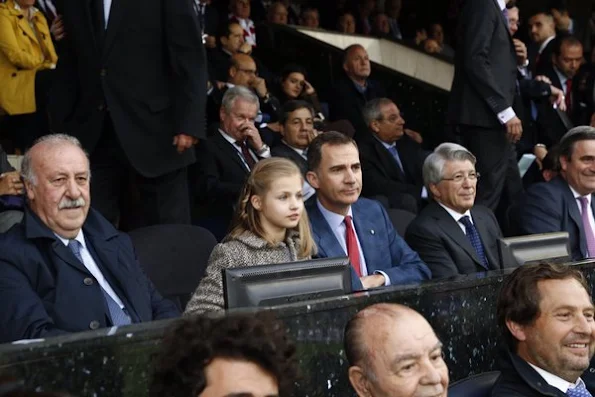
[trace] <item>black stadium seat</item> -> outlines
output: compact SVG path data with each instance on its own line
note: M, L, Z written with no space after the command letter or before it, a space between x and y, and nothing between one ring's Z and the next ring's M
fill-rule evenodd
M500 371L492 371L475 375L462 379L451 384L448 391L448 397L489 397L494 386L497 380L500 375Z

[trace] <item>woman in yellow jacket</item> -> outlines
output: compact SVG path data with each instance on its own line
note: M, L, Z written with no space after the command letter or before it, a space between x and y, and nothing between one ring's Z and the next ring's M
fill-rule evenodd
M17 144L26 146L30 145L32 140L49 132L46 107L47 103L47 92L49 84L49 70L54 69L57 62L57 55L51 37L47 21L41 12L34 7L35 0L6 0L5 4L0 2L0 107L9 115L8 128Z

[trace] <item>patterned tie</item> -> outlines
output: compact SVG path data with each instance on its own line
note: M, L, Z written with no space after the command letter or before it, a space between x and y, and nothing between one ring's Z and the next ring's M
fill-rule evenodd
M462 216L459 220L465 227L467 237L471 243L480 260L482 266L487 270L489 270L489 266L487 260L481 240L478 232L476 228L468 216Z
M588 252L586 256L588 258L595 256L595 235L589 221L588 211L590 211L589 205L587 197L579 197L578 199L581 204L581 215L583 226L587 247Z
M566 393L567 396L572 397L592 397L591 393L587 390L583 382L580 382L579 385L573 388L569 388Z
M565 97L566 108L567 108L566 112L569 113L571 112L572 102L572 79L568 78L565 83L566 88Z
M346 242L348 254L352 265L358 277L362 276L361 272L360 255L359 249L355 233L352 222L351 216L347 216L343 219L346 226Z
M118 303L102 288L101 288L109 310L111 319L114 326L118 326L127 325L131 324L131 318L126 314L126 309L122 309ZM80 242L76 240L69 240L68 246L77 259L84 265L84 262L80 251L82 246Z
M248 166L250 170L252 170L256 163L249 150L247 143L244 141L236 141L236 144L241 147L242 156Z

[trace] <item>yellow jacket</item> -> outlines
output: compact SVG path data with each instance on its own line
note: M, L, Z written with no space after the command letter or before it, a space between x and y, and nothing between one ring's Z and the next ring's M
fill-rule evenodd
M32 21L39 35L39 39L23 12L15 4L14 0L8 0L4 3L0 3L0 108L4 109L9 115L32 113L36 111L35 96L35 74L37 70L54 68L57 61L57 55L51 37L46 19L40 11L34 9ZM45 49L48 58L44 60L44 52L42 48Z

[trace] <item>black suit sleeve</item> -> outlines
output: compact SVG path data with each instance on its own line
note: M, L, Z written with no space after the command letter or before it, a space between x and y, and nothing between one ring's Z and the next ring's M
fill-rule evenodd
M524 234L533 234L553 232L559 232L561 229L560 219L563 219L559 209L554 204L559 201L553 195L550 189L547 189L546 183L541 183L532 186L527 192L522 206L520 228Z
M174 117L175 122L174 135L182 133L201 139L206 136L205 127L205 117L207 77L207 60L197 20L191 7L191 2L182 0L162 0L165 13L165 31L169 52L169 60L174 75L173 83Z
M414 220L407 229L405 239L411 248L418 253L420 257L427 265L431 271L433 279L455 276L460 274L457 267L452 258L445 249L444 245L440 237L435 232L435 226L429 225L422 221L416 221Z
M198 194L204 201L225 200L235 203L243 188L243 182L227 182L222 180L220 166L223 167L226 165L219 164L214 152L213 143L206 139L198 145L197 152L197 166L199 170L198 183Z
M549 84L541 81L529 79L523 79L519 81L519 86L522 96L532 99L541 99L545 97L549 97L551 94L551 89Z
M468 0L460 17L463 31L462 35L463 41L458 47L465 52L464 69L468 76L469 82L485 101L489 107L496 115L512 105L512 103L508 103L495 75L489 58L490 48L492 44L492 38L501 17L496 12L486 8L487 1Z

